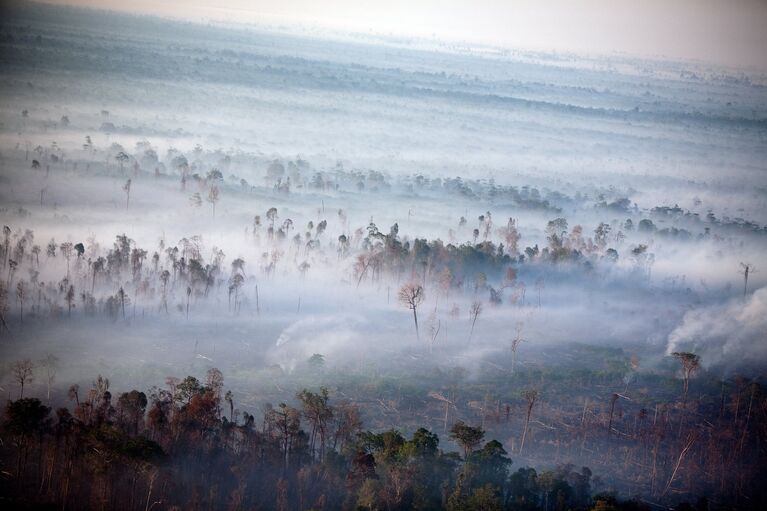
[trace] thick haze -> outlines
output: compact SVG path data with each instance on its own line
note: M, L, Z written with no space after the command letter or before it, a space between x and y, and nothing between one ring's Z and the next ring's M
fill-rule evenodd
M767 70L767 2L759 0L578 0L487 0L473 1L457 0L385 1L334 0L318 2L311 0L230 0L226 2L169 0L160 1L76 0L46 0L53 4L85 6L198 20L202 19L287 25L300 24L306 27L337 29L363 33L370 31L401 36L413 36L498 45L507 47L602 54L623 53L631 55L691 59L731 66L749 66Z
M523 413L522 383L540 388L541 436L563 419L588 430L587 409L611 437L605 409L612 395L627 431L634 416L651 414L680 398L678 350L700 354L700 380L693 382L689 400L719 399L720 382L740 375L760 381L767 373L767 82L763 57L765 3L749 2L595 2L554 2L533 10L532 3L479 2L472 10L459 2L393 2L386 7L349 2L250 2L223 12L204 2L135 3L82 2L131 13L24 2L5 2L0 20L0 226L8 226L0 238L0 391L17 390L8 363L53 354L60 364L52 400L66 403L66 385L79 382L85 389L98 373L109 377L117 390L164 385L168 376L204 375L212 366L221 369L241 411L259 414L265 404L289 400L305 386L329 385L337 396L365 405L365 428L447 427L447 417L485 424L485 399L515 407L514 418L487 425L512 453ZM422 286L425 297L415 313L396 296L403 285ZM584 451L585 438L572 443L567 460L604 463L606 457ZM557 50L545 52L446 42L442 37ZM514 463L547 464L534 449L516 449ZM41 393L45 380L37 378L28 393ZM323 26L336 32L296 27L293 23ZM633 54L670 55L671 59L637 57Z

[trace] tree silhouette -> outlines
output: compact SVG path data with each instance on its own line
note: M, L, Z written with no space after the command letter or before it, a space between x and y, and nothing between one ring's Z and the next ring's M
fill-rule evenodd
M747 294L747 290L749 275L757 272L753 264L749 263L740 262L741 269L740 273L744 274L744 298Z
M126 294L123 288L124 287L120 287L117 294L121 309L123 318L124 320L126 316L125 314L125 310Z
M11 228L6 225L3 228L3 234L4 238L3 245L3 268L5 268L8 260L10 257L10 248Z
M57 372L59 359L55 356L49 353L45 358L41 359L38 363L45 371L47 394L47 400L50 401L51 388Z
M432 311L428 319L429 349L430 353L433 353L433 348L435 344L441 328L441 320L438 319L436 315L436 311Z
M274 207L270 207L266 213L266 218L270 221L270 225L272 229L274 228L274 224L276 219L278 215L278 210Z
M162 301L164 309L166 314L168 314L167 299L167 287L170 277L170 272L167 270L163 270L160 275L160 279L162 283Z
M615 404L619 398L619 394L613 393L611 396L610 412L607 430L607 435L609 439L612 429L612 425L614 412Z
M698 355L688 352L675 352L671 354L681 363L683 375L683 402L686 402L688 394L689 384L689 380L692 375L700 369L700 359Z
M533 389L528 389L522 392L523 397L527 402L527 408L526 415L525 424L521 441L519 451L521 453L524 447L525 442L530 420L533 407L538 398L538 394L537 390Z
M458 443L462 448L464 452L464 459L467 459L472 452L481 442L485 435L485 431L480 427L473 427L466 424L462 421L457 421L451 428L450 433L450 437Z
M23 323L24 300L26 291L24 281L18 281L16 288L16 294L19 305L20 318L20 322Z
M129 161L130 157L123 151L121 151L116 154L115 159L118 162L121 175L124 171L124 167L123 166L125 162Z
M129 207L130 194L132 181L131 179L128 179L122 188L123 190L126 194L126 209L130 208Z
M35 438L41 438L50 424L49 416L50 408L45 406L36 398L21 398L15 401L9 401L6 406L3 424L3 430L13 436L18 447L15 478L20 481L25 473L30 445Z
M67 264L67 279L69 279L70 273L70 261L73 251L74 247L73 243L69 242L63 242L59 247L61 254L65 257Z
M406 283L399 289L398 298L401 304L413 311L414 320L417 337L418 340L420 340L417 315L417 309L424 299L424 291L421 285L414 283Z
M519 347L524 340L521 336L523 326L523 322L516 322L515 329L516 333L514 338L511 343L512 363L511 372L514 373L515 369L516 362L517 356L517 351Z
M23 398L24 389L25 385L34 381L34 363L28 358L16 362L11 365L11 371L13 379L19 384L19 399Z
M482 303L479 301L474 301L471 306L469 311L471 323L469 338L469 344L471 344L474 328L479 315L481 314L482 308Z
M328 388L321 387L319 392L315 393L308 390L304 389L296 395L297 399L301 402L303 410L303 414L309 421L312 427L310 435L309 444L310 452L314 453L318 436L320 441L319 448L319 459L323 460L325 455L326 447L326 441L328 433L328 424L333 414L333 408L328 404L329 398Z
M66 293L65 298L67 303L68 309L68 317L71 317L71 311L74 306L75 296L75 290L73 285L70 285ZM124 300L122 300L123 306L123 316L124 314ZM119 289L122 291L122 288Z
M208 195L206 200L212 204L212 209L214 219L215 217L215 212L216 204L220 198L220 191L218 185L214 185L210 187Z
M279 441L280 448L283 458L283 474L289 468L290 454L295 439L298 435L300 430L300 419L301 415L300 411L284 403L280 403L277 409L270 408L265 415L265 421L275 432Z
M229 390L228 389L224 397L225 401L229 406L230 410L230 422L234 422L234 410L233 393Z

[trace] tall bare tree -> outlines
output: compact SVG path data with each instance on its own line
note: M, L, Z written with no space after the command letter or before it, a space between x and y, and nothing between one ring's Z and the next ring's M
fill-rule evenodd
M23 323L23 316L25 295L26 291L24 281L18 281L16 288L16 292L17 300L19 304L20 308L20 322Z
M128 179L122 188L123 190L126 194L126 209L130 208L129 207L130 194L132 181L131 179Z
M517 322L515 326L515 336L511 343L512 363L511 372L514 373L515 369L518 348L524 340L521 336L523 326L523 322Z
M67 263L67 279L70 275L70 260L74 250L74 244L70 242L64 242L59 246L60 252L65 258Z
M167 270L163 270L160 274L160 280L162 283L162 304L166 314L168 314L167 299L167 287L170 277L170 272Z
M403 285L400 289L398 295L398 299L402 305L412 310L413 312L415 327L418 341L420 339L417 315L417 309L424 299L424 290L421 285L411 282Z
M744 275L744 298L747 294L747 290L749 275L757 272L753 264L749 263L745 263L741 262L740 264L741 268L740 273Z
M58 358L52 354L48 354L45 358L42 359L38 362L45 372L47 392L47 398L49 402L50 400L51 388L55 378L58 367Z
M523 449L525 442L530 420L533 407L538 398L538 391L534 389L528 389L522 392L523 397L527 402L527 409L524 429L520 444L519 452L521 453Z
M20 388L19 399L23 398L23 394L25 385L34 381L34 363L28 358L15 362L11 367L12 376L14 380L19 383Z
M220 198L220 191L218 186L212 185L210 189L206 200L212 204L213 217L215 218L215 212L216 204Z
M429 349L430 353L433 353L433 348L436 343L437 338L439 334L441 326L441 320L437 318L436 310L429 315Z
M471 324L469 339L469 344L471 344L474 328L477 320L482 311L482 303L479 301L474 301L471 306L469 312L470 316Z

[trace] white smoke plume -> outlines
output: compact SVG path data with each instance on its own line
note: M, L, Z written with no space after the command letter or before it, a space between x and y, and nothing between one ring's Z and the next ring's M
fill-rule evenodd
M762 287L745 299L734 299L725 303L694 309L685 314L680 325L671 332L668 338L667 353L684 350L694 352L701 356L702 362L707 367L722 366L726 368L735 368L735 366L762 367L767 363L767 287Z

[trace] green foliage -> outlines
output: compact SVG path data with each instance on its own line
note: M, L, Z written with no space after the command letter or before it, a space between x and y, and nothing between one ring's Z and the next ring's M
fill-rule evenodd
M165 455L160 445L142 435L132 436L109 424L102 423L90 432L88 439L92 449L103 456L108 455L115 455L121 457L124 461L143 462L151 463L161 461Z
M468 459L469 456L475 447L480 444L486 432L479 427L474 427L466 425L463 421L457 421L452 427L450 431L450 437L462 446L464 453L464 458Z
M188 403L194 395L201 393L203 391L203 387L197 378L192 376L188 376L178 384L176 388L176 399L180 402L184 402Z
M49 416L51 409L45 406L36 398L25 398L14 401L7 402L5 413L5 417L3 423L3 429L12 435L23 436L29 436L43 432L50 424Z
M483 448L470 454L467 462L477 466L477 470L474 478L482 483L486 483L492 485L497 488L505 488L508 477L508 470L512 463L501 443L496 440L491 440L485 444Z
M323 355L318 353L314 353L306 362L312 367L316 369L322 368L325 363L325 359Z

